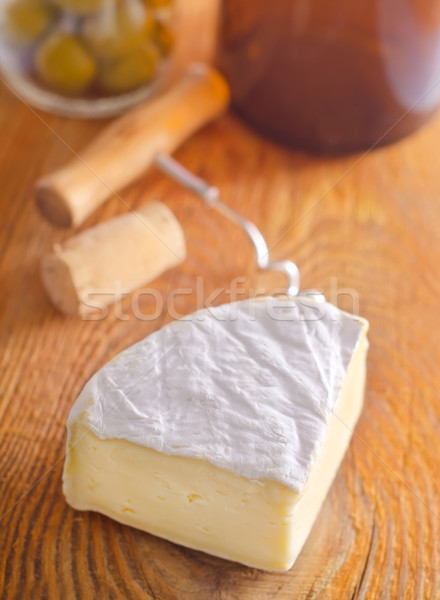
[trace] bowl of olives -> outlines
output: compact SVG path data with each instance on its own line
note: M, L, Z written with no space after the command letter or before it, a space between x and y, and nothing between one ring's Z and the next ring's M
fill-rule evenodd
M116 114L157 92L163 84L174 42L174 11L173 0L3 0L0 4L0 65L4 75L20 97L44 110L81 117L98 117Z

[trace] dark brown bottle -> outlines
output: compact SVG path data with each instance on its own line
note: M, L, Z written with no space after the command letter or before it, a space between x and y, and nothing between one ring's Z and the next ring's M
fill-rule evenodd
M219 63L231 86L234 107L242 116L261 131L284 143L316 152L337 153L360 150L394 141L412 132L430 117L440 100L440 0L224 0L220 31Z

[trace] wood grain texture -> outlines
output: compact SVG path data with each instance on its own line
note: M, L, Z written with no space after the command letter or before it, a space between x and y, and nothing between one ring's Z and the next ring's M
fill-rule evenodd
M59 315L46 299L37 271L42 255L72 232L53 229L37 215L31 195L35 179L72 157L57 135L78 151L105 123L73 121L38 113L53 132L3 87L1 91L0 132L1 197L0 202L0 277L2 293L0 313L0 597L8 599L119 599L197 600L426 599L440 598L439 514L440 510L440 403L439 284L440 244L440 171L437 164L440 117L408 140L369 155L326 160L278 148L248 130L230 114L197 134L176 153L179 161L220 187L226 202L256 222L273 248L273 258L293 258L300 267L304 287L321 288L342 307L348 298L334 293L347 287L358 292L360 311L371 323L366 404L348 453L311 534L294 568L286 574L265 573L183 548L119 524L97 514L75 512L66 505L60 487L65 438L65 423L70 407L87 379L115 354L167 322L166 310L156 321L135 318L128 297L118 318L113 308L102 321L84 321ZM282 285L279 276L258 275L246 236L154 169L121 193L124 200L132 209L151 199L162 199L181 220L188 239L188 258L182 266L163 275L152 285L163 298L175 288L191 288L193 292L178 299L177 309L185 314L197 308L197 276L203 277L205 297L243 275L241 289ZM128 210L115 196L84 224L82 229ZM153 310L151 298L143 297L139 305L146 317ZM224 293L214 303L227 300Z

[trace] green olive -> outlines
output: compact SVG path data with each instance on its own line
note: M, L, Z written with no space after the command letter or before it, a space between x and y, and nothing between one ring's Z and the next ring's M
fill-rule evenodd
M62 10L68 12L79 15L86 15L94 13L98 11L102 8L104 4L104 0L52 0L53 3Z
M31 43L40 37L48 29L53 17L53 10L45 4L36 0L16 0L6 6L4 17L4 28L7 36L15 41L27 43Z
M135 89L151 81L156 72L159 59L159 54L156 48L151 44L147 43L125 54L103 64L98 77L98 81L103 90L109 93L115 94L127 92Z
M156 21L154 29L153 38L154 43L156 44L160 51L163 56L167 56L173 48L174 44L174 36L172 31L162 23L160 21Z
M69 34L59 33L54 33L42 42L36 53L36 70L42 81L54 89L67 94L77 94L86 89L94 77L96 69L96 64L93 57L77 37Z
M149 39L153 34L155 23L154 19L141 3L129 4L124 2L117 5L116 9L112 15L99 14L85 21L82 32L83 40L90 48L96 56L103 60L114 59L125 54Z

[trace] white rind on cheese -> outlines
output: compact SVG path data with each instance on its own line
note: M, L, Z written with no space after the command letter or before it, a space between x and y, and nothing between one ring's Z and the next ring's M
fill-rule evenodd
M352 432L361 410L364 391L366 340L362 339L352 360L322 448L315 461L308 481L301 493L297 494L276 481L250 480L214 466L202 459L166 455L122 439L99 440L85 425L76 422L71 429L70 448L64 474L64 491L72 507L81 510L94 510L123 523L186 546L261 569L283 571L289 569L299 554L317 516L349 443Z
M304 489L319 451L327 436L332 415L339 398L350 362L366 332L367 322L341 311L329 303L319 303L308 297L285 299L269 297L258 300L252 299L200 311L183 320L171 323L120 354L91 378L74 405L68 420L69 432L75 424L81 424L101 440L121 439L165 454L203 460L218 468L250 480L274 481L297 493Z
M187 323L173 324L153 336L153 348L146 340L123 353L91 380L71 413L63 490L70 505L79 510L94 510L126 524L186 546L261 569L284 571L291 567L303 547L343 457L362 407L365 379L368 324L362 320L358 321L329 305L307 305L300 298L286 302L269 298L258 304L253 301L193 314ZM305 483L298 493L284 483L283 465L303 481L306 463ZM152 352L167 349L173 360L167 365L152 359ZM289 318L281 326L268 320L275 310ZM120 424L109 418L117 403L126 409L119 412ZM179 446L182 435L176 430L181 419L187 441ZM160 448L171 447L170 454L152 448L162 436ZM195 421L191 427L191 414L181 408L194 405ZM161 398L152 395L148 382L151 374L155 393ZM133 396L132 391L141 384L143 394ZM146 377L143 370L146 359L151 360ZM301 452L301 456L289 456L286 449ZM238 468L259 477L243 477ZM313 394L306 389L314 375ZM179 369L180 363L186 365L187 377ZM172 381L174 397L166 390ZM156 435L149 438L150 433L154 422ZM288 406L289 388L292 406L298 413ZM164 377L162 388L155 378ZM222 382L222 373L232 381ZM102 390L114 390L107 397ZM159 399L165 398L162 412ZM201 433L206 447L198 440ZM204 456L189 456L188 451ZM241 451L244 457L232 456Z

